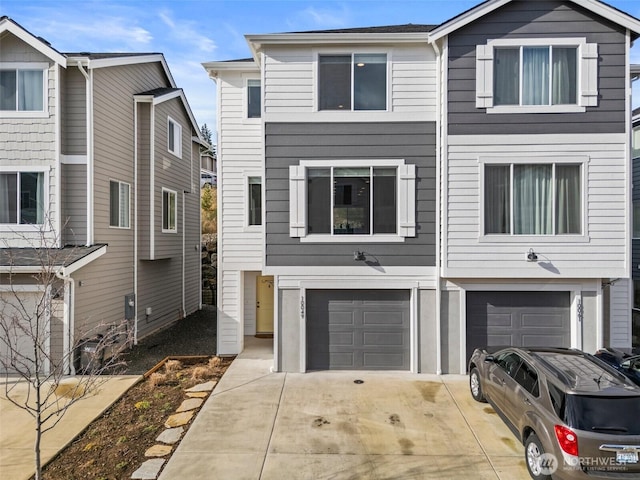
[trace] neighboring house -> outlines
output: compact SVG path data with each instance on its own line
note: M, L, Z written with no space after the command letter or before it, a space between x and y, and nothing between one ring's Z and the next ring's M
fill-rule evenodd
M0 114L0 229L3 238L0 253L0 294L7 303L17 290L23 301L37 303L44 293L50 319L50 355L56 360L83 335L97 327L104 329L127 319L136 341L200 308L200 288L199 145L204 141L182 90L177 88L162 53L60 53L40 37L34 36L8 17L0 18L0 85L2 89ZM47 253L61 280L51 291L43 292L32 280L42 267L42 253Z
M633 170L633 220L632 263L631 267L633 284L632 323L632 346L640 349L640 108L633 110L632 119L633 126L632 135L632 156L633 162L632 166ZM636 75L640 76L640 65L636 65Z
M503 344L568 346L592 351L606 342L616 346L631 346L630 207L631 199L629 45L640 33L640 21L598 1L525 1L489 0L439 26L412 25L246 36L253 58L203 64L218 88L219 257L218 354L242 352L244 335L274 335L275 370L296 372L317 369L380 369L462 373L474 346Z

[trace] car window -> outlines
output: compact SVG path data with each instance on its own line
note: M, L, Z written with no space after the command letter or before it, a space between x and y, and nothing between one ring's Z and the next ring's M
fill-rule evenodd
M539 396L539 392L538 377L537 372L529 365L526 362L522 361L519 367L514 376L515 381L523 387L527 391L534 396L537 397Z
M617 397L613 396L607 397L599 396L567 395L566 422L569 426L579 430L616 435L640 435L640 417L637 412L640 404L640 397L621 396Z
M554 410L558 417L564 421L565 401L565 394L557 387L551 383L547 381L548 389L552 406Z
M517 354L513 352L508 352L500 354L496 358L496 364L506 371L509 376L513 377L522 361L521 357Z

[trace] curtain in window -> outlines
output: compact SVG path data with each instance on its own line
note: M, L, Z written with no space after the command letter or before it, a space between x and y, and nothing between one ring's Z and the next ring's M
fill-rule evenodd
M120 199L119 204L119 210L120 226L124 228L129 228L129 212L130 207L129 203L130 199L129 189L129 185L120 182L119 187L119 195Z
M0 224L17 224L17 174L12 173L10 174L0 174Z
M556 165L556 234L577 234L581 233L581 199L580 176L580 165Z
M549 105L549 47L523 47L522 98L522 105Z
M513 177L514 187L514 234L552 234L552 165L515 165Z
M552 75L552 104L556 105L573 104L577 104L577 50L575 47L565 48L553 47L552 54L553 58Z
M43 111L43 74L42 70L18 70L18 111Z
M502 233L510 233L510 166L506 165L485 166L485 208L484 212L485 234Z
M520 52L519 48L499 48L495 50L494 59L494 105L519 105L519 76Z
M36 203L37 201L36 210L36 224L44 224L45 202L44 179L44 173L37 173L36 192Z

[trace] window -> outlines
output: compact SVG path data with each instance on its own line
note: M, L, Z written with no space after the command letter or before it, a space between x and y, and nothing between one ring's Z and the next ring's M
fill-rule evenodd
M173 233L177 232L177 193L174 191L163 189L162 192L162 231L165 233Z
M130 226L130 186L129 184L117 181L110 181L110 227L129 228Z
M248 224L251 226L258 225L262 225L262 192L261 177L253 176L248 178Z
M44 185L45 177L44 172L16 172L12 173L0 173L0 224L43 224L45 212L44 195L45 190Z
M355 162L351 165L346 161L302 161L300 166L290 166L290 236L295 237L308 237L316 241L330 241L339 237L346 242L350 238L362 240L385 241L396 239L401 241L403 237L415 236L415 165L405 165L403 161L371 160Z
M178 157L182 156L181 150L182 148L182 129L181 125L176 122L170 117L168 119L168 151Z
M484 171L484 234L544 235L582 234L582 194L581 165L569 164L506 164L494 165L486 164Z
M522 361L522 360L516 353L512 352L505 352L496 357L495 363L503 369L510 377L514 377Z
M354 54L352 55L320 55L318 63L319 77L319 110L387 110L387 54Z
M632 238L640 238L640 201L634 201L632 206L633 208L633 227Z
M640 157L640 125L633 128L632 143L632 158L636 158Z
M45 105L45 93L44 89L45 81L45 72L41 69L6 69L2 68L0 71L0 111L25 112L43 112Z
M247 118L261 118L261 80L249 79L247 82Z
M584 112L586 106L598 106L598 44L588 44L584 38L557 38L555 39L505 39L489 40L486 45L476 45L476 108L487 108L488 113L510 113L523 112L542 113L565 112Z
M514 379L517 383L521 385L525 390L535 397L539 397L539 391L538 376L536 371L523 360L520 367L515 374Z

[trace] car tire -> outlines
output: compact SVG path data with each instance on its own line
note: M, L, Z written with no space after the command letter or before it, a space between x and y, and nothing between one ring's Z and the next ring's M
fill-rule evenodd
M525 462L529 473L532 479L537 480L552 480L551 474L554 472L558 465L548 464L544 463L549 460L543 457L545 451L539 439L535 433L531 433L524 443L525 453Z
M471 371L469 377L469 383L471 394L474 400L479 402L486 403L486 400L483 393L480 379L480 375L478 369L474 367Z

